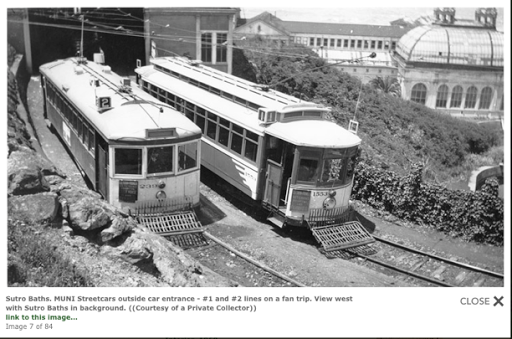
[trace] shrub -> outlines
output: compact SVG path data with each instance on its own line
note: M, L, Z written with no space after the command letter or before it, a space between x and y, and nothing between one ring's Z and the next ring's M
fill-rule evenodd
M353 198L365 202L375 208L389 212L402 219L425 223L436 229L457 237L461 237L465 240L499 245L503 245L504 209L503 201L497 196L497 182L493 180L488 180L482 190L475 192L450 190L441 186L422 182L422 165L414 164L410 173L405 176L400 176L394 173L360 162L356 169L353 190Z

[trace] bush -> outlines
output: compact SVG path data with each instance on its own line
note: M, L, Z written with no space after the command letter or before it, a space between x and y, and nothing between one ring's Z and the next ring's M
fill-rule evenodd
M353 190L353 198L364 202L375 208L389 212L400 218L416 222L423 222L438 230L466 240L503 246L504 208L503 201L497 196L497 181L488 179L481 191L474 192L466 191L454 191L441 186L422 182L422 165L414 164L410 173L406 176L400 176L394 173L360 162L356 169Z

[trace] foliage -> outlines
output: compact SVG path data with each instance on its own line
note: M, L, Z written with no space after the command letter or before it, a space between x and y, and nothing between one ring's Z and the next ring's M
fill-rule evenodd
M68 260L55 251L55 247L45 232L37 231L37 228L26 225L19 222L8 222L8 282L9 286L36 286L59 287L78 287L93 286L86 274L78 269Z
M389 212L400 218L416 222L426 223L438 230L457 237L461 237L465 240L499 245L503 245L504 209L503 201L498 197L497 183L495 179L486 181L486 185L478 192L451 190L441 186L422 182L423 167L419 164L413 164L411 172L405 176L399 176L393 172L384 170L361 162L356 169L354 181L353 198L364 202L375 208Z
M350 119L356 119L359 123L359 135L362 139L363 160L379 167L392 170L400 174L406 174L412 163L423 163L425 172L425 180L433 182L449 182L454 177L459 177L466 168L468 155L487 153L492 147L499 146L502 132L468 121L457 119L428 108L423 105L401 99L396 93L396 78L377 78L366 84L334 67L330 67L310 49L304 46L292 44L285 46L258 38L246 39L241 47L252 66L258 83L267 85L285 93L293 95L302 99L323 104L332 108L332 118L343 126L347 126Z
M401 88L397 78L387 76L383 78L384 77L377 76L377 77L371 80L370 79L370 84L376 89L384 93L386 93L391 95L395 97L400 97L401 95Z

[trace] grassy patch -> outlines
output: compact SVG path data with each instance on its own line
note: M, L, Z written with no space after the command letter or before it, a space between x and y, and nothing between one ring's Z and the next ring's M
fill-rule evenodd
M87 274L75 266L71 261L64 257L56 251L56 246L47 232L41 231L41 228L23 224L22 222L9 220L8 225L8 286L29 287L43 286L50 287L84 287L93 285Z

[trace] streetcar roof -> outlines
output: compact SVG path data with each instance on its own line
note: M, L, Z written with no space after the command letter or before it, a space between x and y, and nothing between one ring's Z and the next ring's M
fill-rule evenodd
M201 130L193 123L180 113L157 100L138 88L135 84L131 84L129 91L120 91L123 78L113 72L106 66L89 61L84 65L79 65L76 58L64 59L42 65L39 70L59 89L59 93L67 97L75 106L104 137L110 140L123 140L130 141L147 139L147 130L176 129L173 138L200 138ZM97 97L111 97L111 108L102 112L98 110L96 103ZM100 80L101 86L97 87L93 84L95 79Z
M284 140L298 146L326 148L343 148L355 146L361 144L361 139L356 135L333 122L326 120L297 120L284 123L274 123L267 127L266 132L268 134Z
M142 75L144 80L168 91L174 93L179 93L179 96L185 100L192 102L219 116L227 119L261 135L262 135L265 128L261 126L258 117L257 112L230 101L173 77L158 71L152 65L139 68L137 72Z
M291 96L271 89L263 90L262 86L204 65L199 64L193 65L185 59L176 57L159 57L151 59L151 63L167 69L172 70L222 91L236 96L265 108L281 111L286 106L305 102Z

